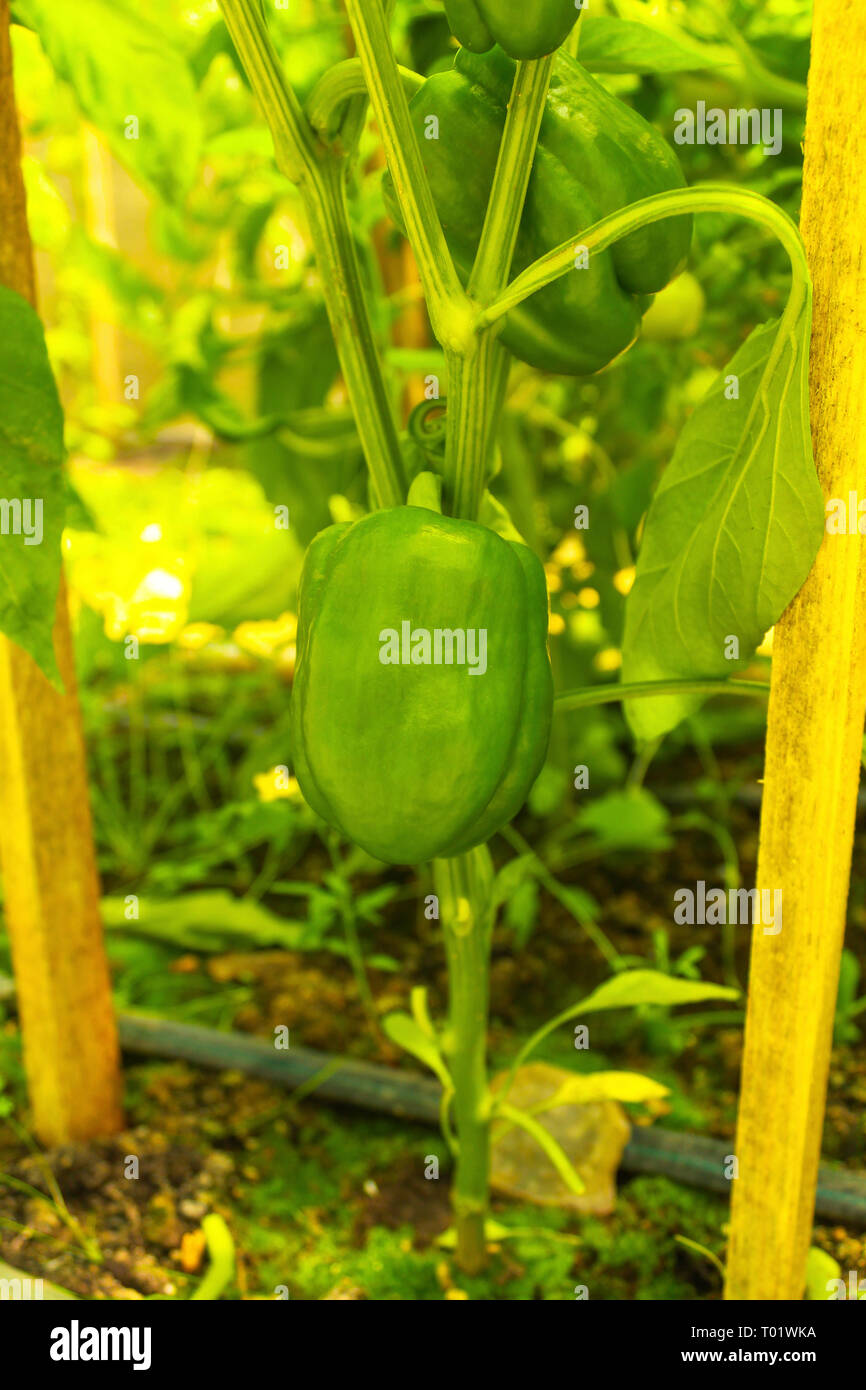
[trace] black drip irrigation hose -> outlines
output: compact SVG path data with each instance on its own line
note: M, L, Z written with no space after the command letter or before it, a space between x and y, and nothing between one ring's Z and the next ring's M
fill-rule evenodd
M187 1061L208 1069L241 1071L293 1091L316 1095L324 1100L433 1126L439 1126L441 1089L439 1082L412 1071L390 1068L303 1048L278 1051L270 1043L256 1037L170 1021L142 1014L119 1014L118 1023L121 1045L127 1053ZM621 1159L621 1168L632 1173L658 1174L687 1185L729 1196L731 1184L724 1171L730 1156L730 1143L684 1132L675 1132L655 1127L634 1127ZM866 1229L866 1175L819 1165L815 1218ZM0 976L0 1001L14 998L14 983Z
M299 1047L281 1053L263 1039L140 1015L122 1014L118 1020L123 1049L130 1053L185 1060L207 1068L239 1070L291 1090L314 1092L321 1099L438 1127L441 1090L439 1083L420 1074L357 1061ZM621 1167L628 1172L662 1175L687 1185L729 1195L732 1182L724 1176L731 1143L684 1132L674 1132L655 1126L634 1128L621 1160ZM866 1228L866 1175L820 1165L816 1201L816 1219Z

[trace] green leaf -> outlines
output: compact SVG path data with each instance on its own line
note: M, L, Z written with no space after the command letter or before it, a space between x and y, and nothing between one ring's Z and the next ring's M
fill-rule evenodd
M827 1288L829 1284L840 1280L844 1283L840 1265L834 1258L818 1247L811 1247L808 1253L806 1272L806 1285L805 1296L808 1301L833 1301L836 1296L836 1290Z
M427 1038L428 1038L438 1047L436 1043L436 1030L430 1018L427 1001L427 989L421 985L412 989L410 997L410 1004L413 1018Z
M537 881L533 879L528 879L520 885L506 904L503 923L514 933L514 945L517 950L523 950L530 940L538 921L540 902L540 893Z
M615 1008L645 1005L664 1005L669 1006L709 1000L729 1000L738 998L739 992L734 989L709 983L675 978L658 971L638 969L623 972L606 981L588 996L548 1021L530 1037L520 1050L510 1070L511 1077L543 1040L559 1026L582 1014Z
M755 329L686 424L649 510L637 563L635 584L627 600L622 673L623 682L729 675L744 665L806 579L824 534L824 506L812 456L808 411L808 351L811 314L808 294L799 313ZM628 702L627 717L636 737L647 740L666 733L699 704L699 696L669 696ZM739 639L739 660L725 656L730 637ZM726 383L738 379L738 399L726 399Z
M724 1266L716 1254L707 1247L687 1237L677 1234L674 1238L678 1243L700 1255L704 1258L712 1262L723 1280L725 1277L725 1270Z
M38 315L24 298L0 286L0 631L29 652L45 675L59 687L61 680L55 657L52 636L61 566L60 546L66 502L61 465L64 453L63 415ZM41 538L38 522L41 503Z
M740 996L736 989L705 982L680 979L652 970L632 970L616 975L601 985L581 1002L571 1008L564 1017L570 1018L584 1013L604 1011L609 1009L642 1005L663 1005L672 1006L709 1000L733 1000Z
M453 1089L451 1078L436 1044L413 1018L402 1012L396 1012L385 1016L382 1026L387 1036L399 1046L422 1062L437 1075L445 1088L449 1090Z
M401 969L400 962L393 957L385 954L376 953L365 956L366 963L369 968L378 970L389 973L399 973Z
M478 517L478 521L508 541L526 545L526 540L517 529L507 509L489 490L485 489L482 496Z
M498 1114L521 1128L533 1138L548 1158L558 1174L570 1191L578 1195L584 1192L584 1185L562 1148L549 1132L537 1121L524 1111L503 1103L498 1109Z
M359 919L377 926L382 924L381 909L393 901L399 891L395 884L384 884L369 892L359 895L356 901L356 912Z
M575 1075L568 1079L543 1106L544 1111L568 1104L585 1104L605 1099L637 1104L664 1098L669 1094L669 1088L641 1074L621 1071L605 1071L584 1075Z
M163 900L140 898L138 904L139 917L130 920L127 916L127 899L122 897L104 897L101 903L101 913L104 926L134 935L165 941L178 947L206 952L224 950L227 945L241 943L249 947L279 946L288 949L297 949L302 942L306 924L277 916L252 898L237 898L225 890L206 890Z
M644 787L611 792L593 801L581 811L576 819L577 829L591 832L601 848L606 851L631 849L642 850L666 849L672 843L668 831L669 816L667 809Z
M582 27L579 49L579 60L590 72L652 74L714 70L737 63L729 48L698 43L669 23L664 30L649 24L607 16L585 17Z
M219 1299L234 1276L235 1264L235 1247L230 1231L223 1217L215 1213L210 1213L202 1220L202 1230L206 1239L209 1262L209 1267L195 1291L190 1296L191 1300L215 1301Z
M598 902L584 889L571 885L562 885L555 881L556 885L555 892L549 881L546 885L549 890L566 909L579 925L596 922L600 914Z
M528 853L516 857L506 862L495 875L492 892L491 907L494 911L509 901L515 892L525 883L536 875L538 866L534 854Z
M15 17L35 31L57 75L71 84L83 114L104 133L115 155L130 171L171 201L179 200L191 187L196 176L202 136L196 91L191 72L174 36L144 16L142 7L127 0L82 0L59 4L54 0L15 0ZM128 138L130 116L138 120L138 138Z
M442 510L442 479L433 473L425 470L417 474L411 484L407 497L407 505L420 507L441 514Z

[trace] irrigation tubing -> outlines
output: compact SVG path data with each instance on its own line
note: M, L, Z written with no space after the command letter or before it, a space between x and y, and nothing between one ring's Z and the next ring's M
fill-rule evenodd
M248 1035L167 1020L144 1014L121 1013L118 1017L119 1040L125 1053L185 1061L208 1069L241 1071L292 1091L314 1094L322 1100L439 1127L441 1089L438 1082L414 1071L386 1067L305 1048L276 1051L270 1042ZM634 1127L621 1159L620 1168L632 1173L659 1174L684 1184L730 1195L730 1181L723 1176L731 1142L654 1127ZM816 1219L866 1228L866 1175L820 1164L816 1202ZM14 1000L14 982L0 975L0 1002Z
M268 1080L291 1091L301 1088L323 1100L439 1127L441 1087L437 1081L412 1071L385 1067L298 1047L279 1053L270 1042L254 1037L140 1015L121 1014L118 1021L122 1047L129 1053L185 1060L207 1068L231 1069ZM634 1128L621 1160L621 1168L633 1173L660 1174L684 1184L730 1195L730 1182L723 1174L733 1141L721 1141L686 1132L672 1132L657 1126ZM820 1165L815 1215L819 1220L866 1227L866 1175Z

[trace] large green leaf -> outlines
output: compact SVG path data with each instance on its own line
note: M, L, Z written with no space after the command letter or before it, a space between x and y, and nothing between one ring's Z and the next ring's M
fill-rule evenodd
M817 553L824 530L823 500L813 461L808 412L808 352L811 311L806 295L799 314L755 329L686 424L648 513L638 559L635 584L627 600L622 673L623 682L731 675L748 659L802 585ZM649 739L667 732L698 704L696 697L668 697L629 702L626 714L637 737ZM739 659L731 659L725 648L732 636L739 642Z
M130 917L128 901L125 897L104 897L101 902L101 916L105 927L203 952L220 951L239 943L248 948L280 947L295 950L303 940L305 923L277 916L252 898L237 898L225 890L215 889L184 894L170 899L138 899L137 916Z
M52 635L61 564L60 546L66 502L61 466L63 457L63 415L47 353L42 325L35 311L24 298L0 286L0 631L31 653L47 677L59 685L60 679L54 652ZM30 505L30 537L25 536L26 504ZM35 525L38 515L37 504L41 504L41 539Z
M736 64L730 51L719 45L700 43L669 23L664 30L652 24L604 15L595 16L588 15L582 24L578 54L581 63L593 72L656 74L709 70Z
M202 134L194 81L185 57L173 43L170 31L162 29L143 13L143 6L121 0L14 0L13 16L37 33L47 56L58 76L71 83L83 114L104 133L115 155L136 175L172 202L186 193L196 177ZM138 120L137 138L129 138L131 116Z

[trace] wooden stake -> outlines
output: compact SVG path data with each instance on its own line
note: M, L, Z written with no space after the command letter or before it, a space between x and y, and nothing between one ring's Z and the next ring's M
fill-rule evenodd
M61 581L54 632L55 651L67 693L57 693L22 649L0 636L0 861L3 873L6 921L16 976L26 1070L36 1135L48 1145L110 1133L121 1127L119 1053L99 907L100 893L92 835L86 767L65 588ZM20 142L14 96L9 27L9 0L0 0L0 282L36 304L35 282L20 161Z
M845 919L866 700L866 557L861 536L826 535L810 577L775 629L758 870L758 887L782 890L782 931L775 937L754 929L736 1154L740 1171L733 1190L726 1298L756 1300L798 1299L803 1296L825 1104L835 1003ZM866 498L866 179L863 96L866 89L866 9L861 0L816 0L809 81L801 226L815 289L810 394L813 443L825 499Z

